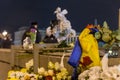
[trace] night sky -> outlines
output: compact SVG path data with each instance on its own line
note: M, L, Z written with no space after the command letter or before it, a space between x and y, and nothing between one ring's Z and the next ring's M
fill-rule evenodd
M120 7L120 0L0 0L0 31L2 31L6 29L9 32L13 32L17 30L18 30L19 27L24 26L29 26L31 21L37 21L39 25L39 29L46 29L49 25L50 20L54 19L56 18L54 12L55 10L58 6L62 8L62 9L66 9L68 10L68 14L66 16L71 23L73 29L74 29L78 32L79 32L88 24L93 24L95 19L97 19L98 23L98 24L102 25L103 23L103 21L107 21L108 24L111 29L117 29L118 25L118 11Z

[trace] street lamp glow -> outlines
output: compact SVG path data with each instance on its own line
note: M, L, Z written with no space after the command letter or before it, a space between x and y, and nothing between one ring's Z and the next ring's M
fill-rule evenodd
M8 33L5 29L2 33L3 36L6 36Z
M112 52L112 50L110 50L107 52L111 54Z

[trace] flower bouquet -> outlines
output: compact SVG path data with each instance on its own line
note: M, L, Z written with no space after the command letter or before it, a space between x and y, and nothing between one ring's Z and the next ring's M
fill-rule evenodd
M51 60L48 64L48 70L44 70L46 69L42 67L40 68L38 68L38 79L41 80L71 80L71 76L70 75L65 67L61 67L59 63L58 62L54 63L52 63Z
M56 63L52 63L50 60L48 63L48 69L46 69L43 67L38 68L38 72L36 75L33 71L33 59L32 59L26 63L26 67L19 70L10 70L8 73L8 75L7 80L71 80L71 76L67 70L64 66L61 66L61 64L57 62Z
M116 65L109 67L108 64L108 54L105 54L101 62L102 62L102 66L95 66L90 68L86 70L80 74L79 73L78 80L120 80L120 65Z

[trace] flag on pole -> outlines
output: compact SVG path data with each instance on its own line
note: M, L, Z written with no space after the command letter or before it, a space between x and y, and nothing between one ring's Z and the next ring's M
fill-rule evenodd
M68 62L71 66L75 68L78 67L80 58L81 56L82 51L78 37L76 41L76 42L70 57L68 61Z

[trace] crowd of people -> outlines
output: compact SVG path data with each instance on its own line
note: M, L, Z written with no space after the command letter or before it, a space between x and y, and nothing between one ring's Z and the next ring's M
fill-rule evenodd
M75 37L76 35L76 31L74 29L73 30L70 22L66 17L65 15L69 12L65 9L63 10L62 11L60 7L58 7L55 11L54 13L56 14L56 19L51 20L50 23L50 27L49 25L46 29L46 35L43 40L42 38L41 40L41 36L42 36L38 29L38 23L35 21L31 22L31 24L29 28L25 31L22 37L22 40L21 41L23 46L27 46L33 44L40 43L41 41L45 43L59 43L65 40L70 37ZM11 44L9 41L11 40L7 38L8 39L4 39L0 40L2 41L1 43L2 47L9 43ZM7 48L9 47L4 47Z
M23 36L22 40L22 44L25 48L25 45L27 48L29 44L30 47L32 43L33 44L41 42L41 41L45 43L61 43L61 42L66 40L68 38L77 36L76 35L76 31L73 29L72 28L70 21L64 16L68 13L66 9L62 10L61 9L59 6L55 11L54 13L56 14L56 19L51 20L50 23L50 27L49 25L46 29L46 34L44 38L44 39L41 40L41 35L38 29L38 23L36 22L32 22L30 28L27 30L26 31Z

